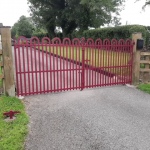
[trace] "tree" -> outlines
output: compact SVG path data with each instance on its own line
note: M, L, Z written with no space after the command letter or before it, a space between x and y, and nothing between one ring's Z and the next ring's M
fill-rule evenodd
M12 37L23 36L27 37L27 38L31 37L34 29L34 27L32 23L30 23L31 21L29 20L31 19L24 16L21 16L18 21L19 22L16 22L12 28L11 33L12 33Z
M116 14L115 18L119 15L120 7L118 6L121 6L125 0L28 0L30 6L31 14L33 18L33 19L36 23L36 25L41 26L39 25L45 26L47 30L50 35L55 36L55 30L56 26L61 28L64 36L66 36L70 34L78 27L81 32L86 29L87 31L88 27L92 27L96 28L102 26L102 25L110 23L113 19L112 13Z
M116 27L121 25L121 21L120 23L121 18L114 17L113 21L112 22L114 25Z
M15 23L12 28L11 31L11 37L13 38L17 37L18 24L19 23Z
M150 0L146 0L144 6L141 8L145 9L146 6L150 5ZM136 2L139 1L141 0L136 0Z
M150 5L150 0L146 0L145 5L142 7L144 8L148 5Z

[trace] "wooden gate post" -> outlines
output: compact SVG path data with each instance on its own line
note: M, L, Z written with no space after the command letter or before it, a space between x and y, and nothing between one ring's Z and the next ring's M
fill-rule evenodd
M12 52L11 39L11 32L10 27L6 26L1 26L0 29L1 38L2 46L3 63L4 69L4 93L10 96L15 96L15 90L14 75L13 58Z
M136 47L137 43L137 39L142 39L142 33L136 33L132 34L132 39L135 43L133 49L133 63L132 78L132 83L133 85L137 85L139 83L140 75L140 53L139 49L138 51Z

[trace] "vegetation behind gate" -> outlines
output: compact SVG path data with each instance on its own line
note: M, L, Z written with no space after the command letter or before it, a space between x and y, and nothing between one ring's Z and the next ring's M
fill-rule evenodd
M114 38L118 40L119 39L126 39L130 38L130 39L132 38L132 34L137 32L141 32L145 42L145 46L147 46L149 42L150 36L150 27L148 27L140 25L124 25L126 26L122 26L112 27L102 28L91 30L86 30L82 33L78 32L74 32L73 37L78 37L93 38L94 40L99 38L104 39L114 39Z

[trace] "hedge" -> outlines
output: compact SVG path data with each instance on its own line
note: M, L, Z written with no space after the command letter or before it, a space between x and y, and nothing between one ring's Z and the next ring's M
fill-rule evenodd
M78 32L73 33L72 36L72 37L76 37L80 38L81 37L85 37L86 39L89 38L93 38L94 40L98 38L101 38L102 40L107 38L110 39L114 39L112 38L119 39L130 39L132 38L132 34L136 32L141 32L144 40L145 42L145 46L147 46L149 42L150 37L150 33L147 31L150 31L150 27L146 27L141 25L126 25L126 26L110 27L97 29L91 30L87 30L82 33L82 34Z
M38 32L37 33L33 33L32 36L36 36L37 37L40 39L42 39L44 37L48 37L48 33Z

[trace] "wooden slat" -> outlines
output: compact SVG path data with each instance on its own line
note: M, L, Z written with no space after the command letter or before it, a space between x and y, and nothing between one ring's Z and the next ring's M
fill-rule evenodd
M150 72L150 69L140 69L140 72Z
M142 52L140 53L141 57L142 55L146 56L144 55L149 55L150 57L150 52Z
M4 91L3 87L0 87L0 94L1 96L4 92Z
M3 66L3 62L0 62L0 66Z
M140 63L146 64L150 64L150 61L146 60L141 60Z
M3 79L4 77L4 75L2 74L0 74L0 79Z
M3 51L0 49L0 53L1 55Z

